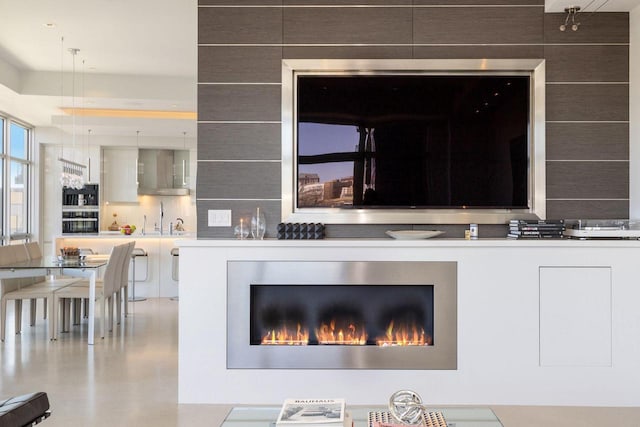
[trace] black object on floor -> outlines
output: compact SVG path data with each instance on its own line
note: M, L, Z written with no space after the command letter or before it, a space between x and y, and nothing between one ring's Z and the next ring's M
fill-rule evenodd
M48 395L44 392L36 392L6 399L0 402L0 427L22 427L31 426L39 423L50 416Z

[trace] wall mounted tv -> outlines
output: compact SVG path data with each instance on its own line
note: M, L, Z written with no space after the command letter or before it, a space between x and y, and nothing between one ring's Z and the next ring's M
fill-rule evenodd
M541 61L527 61L524 69L510 61L500 63L496 60L490 69L478 61L380 61L361 62L356 68L339 60L329 66L325 60L318 64L304 63L292 68L289 60L283 70L283 218L330 223L502 223L514 218L545 217L539 206L545 204L535 196L543 180L536 160L544 146L540 133L540 99L535 87L544 78L540 71ZM291 85L285 84L285 74Z

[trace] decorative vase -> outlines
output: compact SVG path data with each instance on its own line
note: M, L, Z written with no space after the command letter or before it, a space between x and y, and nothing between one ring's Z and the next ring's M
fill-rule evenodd
M264 237L266 229L266 222L264 214L262 210L258 206L254 215L251 220L251 233L253 238L261 241Z

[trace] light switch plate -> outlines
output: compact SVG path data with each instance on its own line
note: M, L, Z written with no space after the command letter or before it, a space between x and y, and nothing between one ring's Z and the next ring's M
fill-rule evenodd
M231 227L232 210L208 210L208 227Z

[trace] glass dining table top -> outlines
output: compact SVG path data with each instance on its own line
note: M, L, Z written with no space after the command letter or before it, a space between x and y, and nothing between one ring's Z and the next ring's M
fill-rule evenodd
M447 423L448 427L504 427L493 411L487 407L433 407L427 409L428 411L441 412ZM280 411L280 406L238 406L231 409L221 426L222 427L275 427L275 422ZM357 406L351 407L347 405L346 411L351 414L354 427L367 427L368 412L373 411L387 411L385 406Z
M0 266L0 270L40 269L38 268L47 269L68 268L79 269L88 268L92 269L99 268L107 264L107 260L101 259L88 259L82 260L75 258L60 260L55 257L43 257L41 258L11 263L6 263Z

